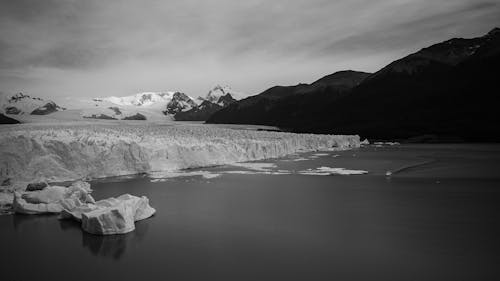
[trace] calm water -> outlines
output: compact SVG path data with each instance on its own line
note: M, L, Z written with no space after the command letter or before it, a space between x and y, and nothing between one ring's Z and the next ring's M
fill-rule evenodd
M257 175L225 174L215 179L205 179L199 176L170 179L163 182L153 182L146 176L92 182L95 197L99 199L124 193L148 196L158 212L153 218L137 223L135 232L124 235L100 237L83 233L78 225L70 221L59 221L53 216L0 216L0 256L1 280L441 280L500 280L500 145L414 145L382 148L370 147L348 152L333 152L305 161L287 161L294 158L269 161L278 165L277 169L293 171L324 166L368 170L368 175L353 176ZM403 169L390 178L385 176L385 171ZM225 171L232 168L220 167L209 169L214 172Z

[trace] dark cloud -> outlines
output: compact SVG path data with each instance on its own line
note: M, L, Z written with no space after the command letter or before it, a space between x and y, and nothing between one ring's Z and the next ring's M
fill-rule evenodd
M478 31L486 32L500 22L500 3L492 2L486 2L482 3L466 3L456 6L453 10L435 11L430 10L434 7L429 7L429 10L420 11L416 17L388 26L381 26L375 25L362 32L343 38L334 38L321 50L311 55L315 56L326 56L329 54L343 54L347 53L356 54L370 54L384 52L389 52L392 50L415 50L453 37L474 36L482 35ZM315 50L313 46L311 49Z

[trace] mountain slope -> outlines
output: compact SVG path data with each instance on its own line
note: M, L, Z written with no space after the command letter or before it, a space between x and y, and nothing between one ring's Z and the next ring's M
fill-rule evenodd
M0 113L8 115L46 115L54 112L59 111L65 110L65 108L59 106L54 102L49 100L45 100L41 98L35 97L21 93L18 93L13 95L1 95L0 100Z
M245 95L242 93L233 90L228 86L222 86L218 85L211 89L208 93L205 98L199 98L202 100L206 100L213 103L219 104L219 105L224 106L223 104L220 104L220 99L224 96L230 95L233 99L238 100L242 99Z
M344 98L332 103L328 104L329 110L320 112L309 118L305 124L295 127L293 131L353 133L376 139L420 137L424 135L434 135L434 138L473 141L480 141L484 140L499 141L500 137L498 126L500 119L496 107L500 100L495 90L497 83L497 74L500 67L500 37L497 29L484 36L472 39L454 39L437 44L390 64L367 79Z
M86 118L99 119L134 120L155 120L159 121L172 118L176 113L189 110L197 106L193 99L184 93L178 92L145 92L123 97L117 97L95 98L90 106L86 106L82 112L82 117Z
M484 36L471 39L453 39L431 46L392 63L365 79L359 85L340 93L335 89L325 89L322 96L320 90L314 90L306 95L297 95L297 86L283 90L278 96L287 96L273 103L263 97L270 94L265 92L253 98L252 110L248 110L248 99L236 103L214 114L208 121L215 123L240 123L274 125L297 132L355 134L374 139L401 139L431 135L439 139L477 141L500 141L500 133L497 125L500 120L496 107L500 100L497 94L497 74L500 67L500 29L495 29Z
M287 127L301 122L303 117L314 112L319 108L327 101L334 100L346 94L350 89L363 81L369 75L368 73L353 71L342 71L324 77L310 84L301 84L294 86L276 86L269 89L258 95L249 97L231 105L226 108L215 113L208 119L208 123L225 123L256 124Z
M3 114L0 113L0 124L15 124L20 123L19 121L12 118L8 117Z
M244 96L244 94L234 91L227 86L223 87L218 85L211 90L210 90L206 96L198 98L201 102L198 106L195 106L190 109L179 112L175 114L174 119L177 121L205 121L216 112L226 107L235 102L239 99Z

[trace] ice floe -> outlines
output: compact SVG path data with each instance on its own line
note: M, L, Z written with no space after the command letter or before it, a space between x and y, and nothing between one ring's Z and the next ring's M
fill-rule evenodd
M319 156L317 157L323 156L327 156L330 154L326 153L316 153L312 155L315 156Z
M304 175L315 175L319 176L336 175L358 175L367 174L368 172L369 171L361 170L353 170L342 168L322 167L321 167L314 169L309 169L300 171L297 173Z
M163 181L167 179L182 177L187 177L200 176L205 179L212 179L220 176L220 174L207 171L180 170L178 171L173 171L153 172L148 174L151 179L151 182L159 182Z
M262 172L269 171L270 169L277 168L277 165L274 163L267 163L249 162L246 162L242 163L233 163L229 165L231 166L238 167L248 169L253 171L257 171Z
M391 146L400 145L400 143L398 142L375 142L372 144L376 147Z
M300 158L296 158L290 161L296 162L303 161L311 160L306 158L301 157Z
M149 200L146 196L139 197L128 194L124 194L116 198L110 198L91 203L87 203L76 200L66 200L62 202L63 209L60 215L61 219L71 218L81 222L82 229L87 232L93 234L103 235L122 234L130 232L135 229L135 222L151 217L157 211L149 205Z
M126 233L135 230L135 222L150 217L157 211L149 205L149 199L146 197L139 197L127 194L122 195L116 198L110 198L102 200L96 202L90 194L91 193L90 184L81 181L73 183L70 187L58 186L49 186L33 191L15 192L13 197L12 208L13 212L23 214L34 215L50 213L59 214L59 219L74 219L80 222L84 231L94 234L105 235Z
M20 192L16 191L13 199L12 208L15 213L28 214L60 213L63 209L63 201L72 201L77 200L83 203L95 203L94 199L90 195L91 190L89 183L77 182L68 188L61 186L47 186L41 190Z

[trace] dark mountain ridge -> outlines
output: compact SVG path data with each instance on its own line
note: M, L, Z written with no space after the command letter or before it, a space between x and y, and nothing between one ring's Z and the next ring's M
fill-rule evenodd
M266 92L236 103L214 114L207 122L212 123L240 123L272 125L296 132L350 134L356 134L373 139L404 139L430 135L436 138L470 141L500 141L499 115L496 108L499 101L497 85L497 74L500 67L500 29L494 29L484 36L470 39L455 38L429 47L391 63L377 72L340 91L337 87L321 88L309 91L304 95L296 95L305 86L295 86L280 90L278 101L270 102ZM248 106L250 98L254 105Z
M269 89L258 95L252 96L232 104L224 109L217 112L209 118L208 122L219 123L254 124L287 127L301 122L301 116L310 114L310 112L322 107L325 101L332 101L342 96L355 86L368 77L369 73L353 71L342 71L324 77L310 84L301 84L294 86L276 86Z
M12 118L8 117L3 114L0 113L0 124L15 124L20 123L19 121Z
M176 121L205 121L216 112L228 106L237 101L230 95L232 94L227 93L219 98L215 103L208 100L204 100L200 105L196 106L191 109L187 111L182 112L178 112L174 117Z

